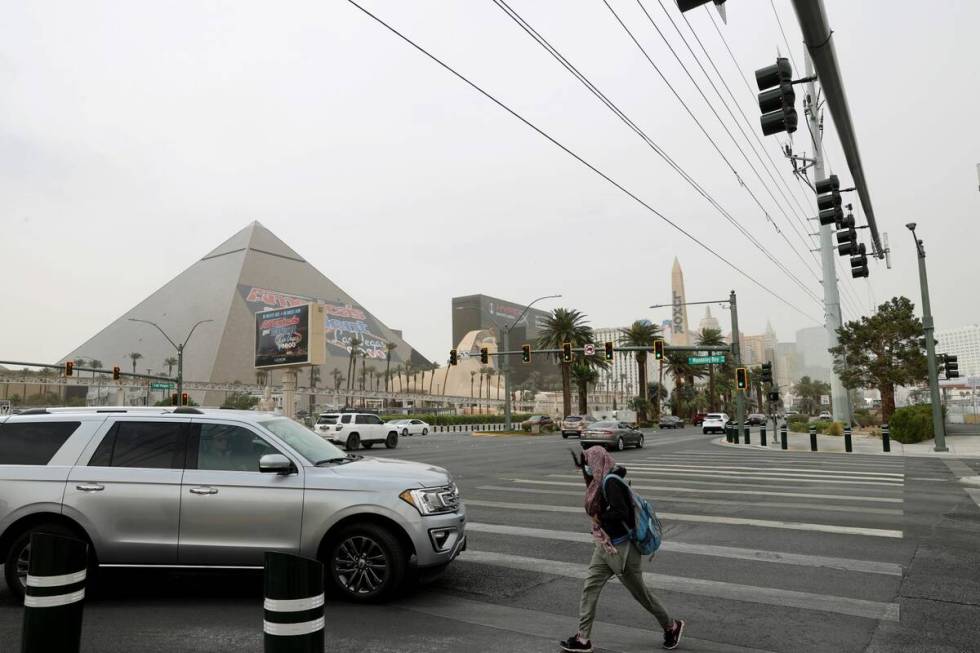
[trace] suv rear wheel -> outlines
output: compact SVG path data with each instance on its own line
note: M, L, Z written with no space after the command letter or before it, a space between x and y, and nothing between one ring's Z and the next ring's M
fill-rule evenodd
M36 532L42 532L78 538L78 533L58 523L42 523L29 528L16 537L12 543L4 562L4 575L7 586L18 599L23 597L29 568L30 556L30 539L32 534Z
M329 560L325 561L329 579L344 598L356 602L378 602L390 596L402 583L405 573L407 557L405 550L395 537L388 530L373 524L357 524L345 528L330 549Z

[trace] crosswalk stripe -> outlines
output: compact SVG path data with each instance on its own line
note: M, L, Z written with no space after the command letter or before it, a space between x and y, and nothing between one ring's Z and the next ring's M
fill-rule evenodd
M833 479L839 481L862 483L869 481L884 484L901 485L904 481L904 474L898 478L889 478L839 475L832 473L816 473L809 471L771 472L765 469L755 469L751 471L740 471L705 465L683 467L675 466L664 466L631 464L626 467L630 472L666 473L683 474L689 472L700 472L729 477L771 477L777 479L799 479L803 480L818 479Z
M635 479L631 474L634 482L659 482L674 484L681 486L719 486L727 488L764 488L773 492L792 491L806 488L808 484L803 481L792 483L790 479L751 479L743 477L727 477L723 479L711 476L717 480L707 480L701 477L666 477L654 475L636 475ZM901 495L902 486L880 486L870 487L864 486L860 488L836 487L825 489L847 493L856 491L879 492L892 496ZM545 478L581 479L581 475L559 474L547 474Z
M840 454L805 452L785 452L774 454L765 454L762 450L757 453L734 450L729 450L716 453L688 451L684 452L672 452L662 456L686 460L690 460L694 458L707 459L731 459L758 460L797 464L822 464L848 466L875 467L886 467L896 469L904 469L905 461L893 459L889 460L876 455L849 454L846 459Z
M820 556L785 553L735 547L685 543L670 539L663 542L660 551L754 561L758 562L822 568L901 577L903 573L903 566L892 563ZM551 540L593 543L593 538L590 533L532 528L470 522L467 526L467 531Z
M900 618L900 608L898 604L772 588L644 572L644 581L655 587L682 593L715 598L834 613L872 619L898 622ZM482 551L469 548L458 560L579 579L584 579L587 574L587 565Z
M697 472L693 471L675 472L656 472L630 469L630 473L634 475L688 477L705 477L714 478L725 477L745 479L780 481L788 481L793 480L793 476L779 475L753 474L725 474L721 472ZM800 479L802 483L814 483L848 485L868 485L886 487L901 487L901 483L897 483L890 481L868 481L806 478L808 479Z
M710 515L699 515L678 513L658 512L659 517L664 520L669 520L720 524L827 533L832 534L860 535L874 537L903 538L903 533L899 530L881 529L827 524L758 519ZM573 513L584 513L581 507L560 506L540 504L531 505L519 503L478 500L469 499L465 502L467 506L475 506L513 510Z
M838 506L821 503L801 503L772 501L746 502L739 503L738 508L747 509L757 508L766 509L797 509L828 512L837 512L861 514L868 514L901 517L905 513L901 510L863 507L859 506ZM532 488L497 486L480 486L476 489L483 490L534 494L547 494L571 496L583 496L583 491L567 490L551 490ZM720 506L732 503L723 499L702 499L687 497L675 497L658 493L656 498L657 502L674 502L692 504Z
M648 460L630 461L629 468L636 466L644 468L697 469L741 470L771 472L783 472L826 475L841 476L847 476L856 475L872 477L892 477L903 478L905 473L856 471L829 469L809 469L761 466L741 466L714 464L695 465L690 463L683 464L679 463L656 463L654 458Z
M772 486L774 491L746 490L726 490L669 486L641 485L635 483L633 487L638 490L699 493L704 494L724 494L774 496L804 498L831 499L843 501L858 501L882 503L902 503L903 499L890 497L878 497L790 492L778 490L778 486ZM526 479L504 479L520 483L533 484L584 487L580 477L569 475L549 475L550 477L563 478L578 478L578 482L568 481L557 481ZM731 483L723 483L727 486Z

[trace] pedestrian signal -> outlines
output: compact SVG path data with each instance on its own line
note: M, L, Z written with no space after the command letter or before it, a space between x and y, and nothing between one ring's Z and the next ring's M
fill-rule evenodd
M531 359L531 346L528 344L524 344L522 347L522 363L530 363Z
M738 389L747 389L749 384L749 376L747 368L736 368L736 384Z
M612 360L614 357L614 342L605 342L605 356L606 360Z
M562 346L562 362L571 362L572 358L572 348L571 343L565 342Z
M482 364L487 364L489 361L489 353L487 347L480 348L480 360Z

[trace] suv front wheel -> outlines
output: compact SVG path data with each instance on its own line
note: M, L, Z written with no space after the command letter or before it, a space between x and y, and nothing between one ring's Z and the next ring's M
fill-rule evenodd
M397 432L393 431L387 434L387 436L384 443L386 448L391 449L397 447L398 441L398 436Z
M360 446L360 437L357 433L353 433L348 436L346 443L346 451L356 451Z
M373 524L360 524L345 528L330 549L329 560L325 561L329 579L340 594L351 601L368 603L381 601L391 595L402 583L405 573L407 556L403 547L388 530Z

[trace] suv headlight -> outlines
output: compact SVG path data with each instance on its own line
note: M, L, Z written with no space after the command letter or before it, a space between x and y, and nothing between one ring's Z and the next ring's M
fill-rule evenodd
M459 506L459 493L455 484L451 483L450 485L432 488L407 489L400 493L399 497L417 509L422 516L455 512Z

